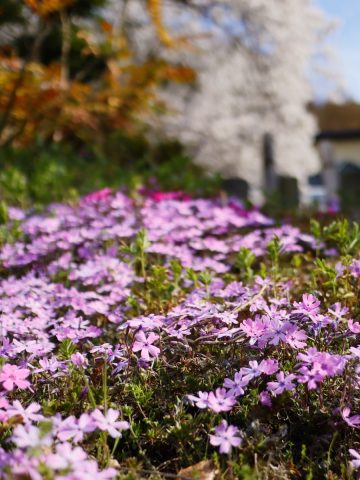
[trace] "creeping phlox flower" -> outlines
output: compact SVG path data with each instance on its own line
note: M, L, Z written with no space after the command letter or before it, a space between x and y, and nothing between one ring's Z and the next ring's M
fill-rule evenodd
M342 417L344 420L350 427L355 428L360 428L360 415L356 415L350 416L350 412L351 412L349 407L345 407L342 411L341 413Z
M92 413L83 413L78 419L74 416L71 416L57 422L56 430L58 438L62 441L72 440L72 442L77 443L81 442L86 434L94 431L97 429L108 432L111 437L116 438L121 437L121 431L129 429L129 422L118 420L119 415L119 411L110 408L104 415L99 409L95 409Z
M281 371L276 376L276 381L268 382L267 387L270 392L274 395L278 395L282 394L285 390L288 391L294 390L295 388L293 381L296 377L294 374L290 374L286 375L285 373Z
M119 412L111 408L104 414L98 409L94 410L91 415L96 427L103 431L108 432L111 437L116 438L121 437L121 431L129 429L129 424L127 421L123 421L117 420L119 416Z
M187 397L190 403L201 409L209 409L208 415L225 413L229 422L233 411L246 394L276 415L276 396L304 395L304 388L313 391L308 397L316 397L320 384L344 383L336 391L343 391L345 379L350 406L356 409L356 396L351 394L360 387L360 347L357 341L360 323L351 308L353 296L330 305L324 293L299 292L302 282L254 275L250 281L238 281L231 267L235 255L242 249L248 249L258 259L266 254L269 243L277 236L281 253L300 252L310 248L326 248L317 241L291 225L273 226L271 221L255 209L246 211L237 200L195 199L176 193L151 192L134 201L122 193L107 189L88 195L76 205L64 204L51 205L41 214L10 208L10 225L15 219L18 232L15 241L0 245L0 298L1 302L0 331L0 422L5 422L12 443L0 452L0 478L27 478L42 480L42 470L55 480L111 479L117 474L114 469L100 470L97 462L88 456L86 441L103 432L117 440L130 426L115 409L84 411L79 410L99 384L104 364L109 375L108 384L112 407L119 388L134 369L152 368L153 363L176 366L191 352L192 358L209 346L220 349L223 344L232 345L230 358L222 358L218 369L224 368L223 380L210 391L202 391ZM146 309L148 300L139 296L139 313L135 314L128 297L141 289L146 279L132 267L133 254L119 246L132 244L143 227L150 242L144 242L145 253L151 259L156 257L170 274L169 281L174 281L174 297L164 309L149 314ZM49 391L53 399L61 395L61 389L68 378L82 381L75 408L65 418L58 413L48 418L39 407ZM210 435L210 443L226 455L241 444L243 436L237 428L223 420ZM360 260L355 259L345 264L337 262L334 274L339 285L344 280L353 288L357 283L360 271ZM360 418L338 397L345 428L351 433L360 427ZM351 449L353 468L360 468L360 453ZM204 282L194 280L205 271ZM334 405L324 405L334 412ZM185 275L187 268L195 274Z
M45 431L33 425L20 425L15 428L11 439L17 448L14 452L8 452L0 449L0 474L3 479L13 478L12 475L40 480L44 477L40 474L46 464L48 473L52 473L55 479L64 479L89 480L94 478L101 479L113 479L117 474L117 470L110 468L100 471L96 461L90 459L84 450L78 446L72 446L70 442L56 443L51 431Z
M187 396L188 400L199 408L202 409L208 408L217 413L231 411L237 401L237 397L244 395L245 392L250 382L263 374L268 375L274 374L278 369L278 362L274 359L265 359L260 362L260 364L256 361L249 361L249 367L243 367L237 372L235 374L233 379L225 378L223 385L223 388L218 388L213 392L198 392L198 396L192 395Z
M348 323L348 327L351 332L355 334L360 334L360 322L355 322L354 320L350 319L349 319Z
M88 361L85 355L84 355L79 352L75 352L77 353L72 354L70 358L72 363L79 368L84 368L88 365Z
M135 341L132 348L133 352L141 352L141 358L147 362L153 359L158 357L160 353L160 349L152 344L159 339L159 336L153 332L150 332L147 337L143 330L140 330L135 337Z
M42 464L53 470L56 479L70 478L80 480L89 480L93 478L106 479L112 479L117 475L117 471L112 468L103 470L99 469L96 461L89 459L88 455L81 447L72 445L84 440L84 435L98 430L106 432L115 439L121 437L121 432L129 428L128 422L118 420L119 412L110 408L104 415L98 408L89 414L85 413L77 419L73 416L62 419L57 416L47 419L39 414L40 406L34 402L25 409L18 400L12 406L3 401L2 404L7 410L9 418L15 415L21 416L24 423L15 427L10 440L16 445L16 450L9 452L0 449L0 478L13 478L6 475L10 473L36 479L44 478L39 474ZM33 424L37 421L46 421L46 428ZM65 474L69 476L64 477L55 475Z
M214 392L210 392L208 396L207 403L208 401L208 407L212 410L217 413L230 411L232 409L236 402L235 398L231 397L232 396L227 396L227 390L224 388L219 388Z
M20 402L19 400L14 400L13 404L8 406L7 410L7 414L8 418L15 416L20 416L23 422L27 424L32 422L36 422L44 419L44 416L40 413L41 407L37 402L33 402L25 408Z
M30 387L30 381L26 380L30 373L30 370L25 368L20 368L15 365L9 364L4 364L0 372L0 381L4 389L8 391L12 391L16 386L20 389L25 389Z
M333 354L326 352L318 352L316 348L311 347L304 353L298 353L297 358L303 362L299 369L299 374L296 379L301 383L306 383L309 390L317 388L318 383L322 382L327 377L331 377L342 374L347 362L347 358L344 356Z
M352 459L350 463L354 469L359 469L360 467L360 453L357 451L353 449L349 449L349 452L353 458Z
M222 420L220 424L215 428L215 433L212 435L210 435L210 443L214 446L219 447L219 452L225 454L231 453L233 447L240 447L242 443L242 439L240 436L240 432L238 428L232 425L228 425L227 420Z

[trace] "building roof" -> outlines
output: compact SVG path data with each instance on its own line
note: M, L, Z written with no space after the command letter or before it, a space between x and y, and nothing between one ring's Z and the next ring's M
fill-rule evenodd
M319 130L315 140L329 139L338 140L360 140L360 104L353 102L348 102L341 104L333 103L329 102L324 104L311 104L308 109L314 114L318 122Z

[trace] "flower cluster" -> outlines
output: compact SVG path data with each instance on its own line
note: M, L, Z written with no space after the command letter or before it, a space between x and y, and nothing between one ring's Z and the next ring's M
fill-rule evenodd
M360 428L360 363L358 291L360 271L358 259L347 254L324 260L331 251L323 242L287 223L279 226L255 209L247 211L236 200L193 199L185 195L156 194L133 199L120 192L103 191L88 195L75 205L54 204L41 214L10 209L9 231L15 231L13 239L0 246L0 441L0 477L63 480L111 479L117 475L116 465L130 457L161 449L155 456L155 465L172 463L177 469L176 450L208 453L208 443L226 457L241 452L245 459L264 454L259 445L275 445L283 424L302 429L303 424L325 425L327 436L322 439L326 461L333 449L332 439L344 443L340 459L355 469L360 468L359 444L354 433ZM296 436L291 430L290 446Z

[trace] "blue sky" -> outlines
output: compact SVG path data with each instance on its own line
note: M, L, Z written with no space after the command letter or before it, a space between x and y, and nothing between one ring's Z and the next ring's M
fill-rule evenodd
M336 33L332 35L330 42L337 51L343 76L346 93L358 101L360 101L360 0L316 0L316 3L327 13L340 20L340 25Z

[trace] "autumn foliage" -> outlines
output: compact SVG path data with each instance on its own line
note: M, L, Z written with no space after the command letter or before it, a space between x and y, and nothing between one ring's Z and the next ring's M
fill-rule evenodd
M12 23L11 34L1 38L0 51L0 146L13 145L30 145L38 136L47 141L68 140L75 143L104 142L109 130L118 129L131 132L140 125L146 115L154 109L163 108L156 95L156 87L163 82L174 81L186 82L194 80L194 71L186 66L172 64L159 57L139 63L134 57L131 45L124 29L106 20L103 14L106 1L65 0L24 0L16 5L16 18L9 18L8 13L15 4L11 1L7 2L5 8L0 11L0 21L6 28ZM162 24L160 0L149 0L147 4L148 13L159 41L166 47L176 47L176 41Z

